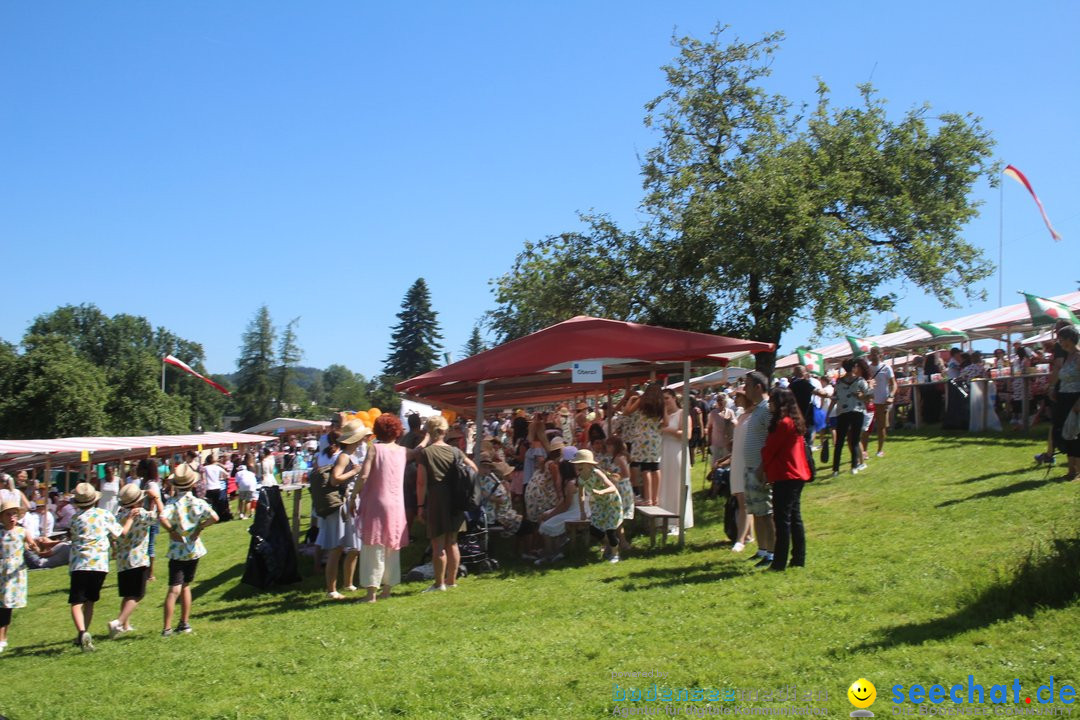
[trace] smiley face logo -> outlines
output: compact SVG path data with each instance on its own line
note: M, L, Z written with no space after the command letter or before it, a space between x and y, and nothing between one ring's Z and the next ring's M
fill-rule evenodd
M871 682L864 678L861 678L852 683L847 692L849 700L856 708L865 709L872 705L876 699L876 688Z

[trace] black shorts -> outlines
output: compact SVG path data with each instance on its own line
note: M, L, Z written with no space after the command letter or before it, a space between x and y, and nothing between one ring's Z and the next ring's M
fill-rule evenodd
M527 536L532 534L537 531L539 524L535 522L523 518L516 534L518 536Z
M631 463L631 467L638 467L641 471L646 472L653 472L659 470L659 462L639 462L637 463Z
M176 560L170 559L168 570L168 586L188 585L194 580L198 564L198 559L190 560Z
M118 593L121 598L132 598L136 600L141 600L145 595L146 587L149 574L149 567L139 567L118 572Z
M100 592L108 573L100 571L72 571L70 575L69 605L80 604L88 602L96 602L100 597Z

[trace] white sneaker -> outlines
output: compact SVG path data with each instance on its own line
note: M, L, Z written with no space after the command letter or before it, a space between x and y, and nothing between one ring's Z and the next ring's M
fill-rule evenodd
M2 653L6 648L9 642L5 641L0 641L0 653Z
M114 619L108 623L109 638L112 639L125 632L118 619Z
M857 466L856 470L860 471L861 472L867 470L868 468L867 464L864 462Z
M437 592L444 592L447 590L447 586L443 585L433 585L420 592L424 593Z
M856 475L860 472L860 467L855 467L850 470L851 475Z
M608 563L615 564L619 562L620 562L620 558L618 554L612 555Z
M876 457L881 458L883 458L885 455L884 451L879 451L876 453Z
M744 543L740 542L736 542L732 547L732 551L737 553L742 552L745 548Z

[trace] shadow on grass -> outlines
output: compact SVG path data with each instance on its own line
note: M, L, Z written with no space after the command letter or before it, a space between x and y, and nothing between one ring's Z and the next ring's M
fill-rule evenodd
M998 478L1002 478L1017 475L1030 474L1040 472L1036 466L1028 466L1030 467L1019 468L1011 471L987 473L958 481L953 484L969 484L986 480Z
M713 561L677 567L661 567L632 572L621 576L602 579L603 583L621 583L619 589L623 591L634 591L691 584L712 583L749 574L731 567L717 568Z
M205 580L199 579L193 584L192 591L192 599L196 600L208 594L222 585L231 581L239 582L244 571L246 562L241 562L219 573L215 576ZM227 597L223 599L231 599Z
M1026 480L998 488L977 493L965 498L951 500L940 503L934 507L938 509L952 506L966 502L981 499L1006 497L1010 495L1042 487L1050 482L1055 482L1055 480L1036 479L1038 480Z
M50 657L59 655L68 651L79 652L78 648L74 646L71 640L58 641L23 647L10 647L4 651L4 655L14 657Z
M854 647L855 651L882 649L903 645L920 645L926 642L951 638L966 631L983 627L1019 615L1030 616L1039 608L1060 609L1072 603L1080 594L1080 537L1065 540L1055 539L1050 541L1050 552L1042 552L1034 547L1010 573L1000 573L988 588L971 592L961 608L949 615L925 622L899 626L888 629L879 640Z

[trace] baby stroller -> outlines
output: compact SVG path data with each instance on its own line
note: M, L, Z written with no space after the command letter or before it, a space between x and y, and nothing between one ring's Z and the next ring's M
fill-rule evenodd
M462 564L470 574L488 572L498 569L499 565L498 561L489 555L489 535L486 518L482 508L466 512L466 530L458 534L458 543Z

